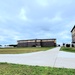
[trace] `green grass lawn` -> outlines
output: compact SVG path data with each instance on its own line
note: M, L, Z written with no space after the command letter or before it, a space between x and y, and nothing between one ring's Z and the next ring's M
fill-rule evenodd
M75 69L71 69L59 68L43 67L36 66L32 66L22 65L14 64L0 63L0 75L75 75Z
M75 52L75 47L61 47L61 49L59 50L64 51L71 52Z
M26 47L24 48L0 48L0 54L14 54L27 53L31 52L44 51L55 47Z

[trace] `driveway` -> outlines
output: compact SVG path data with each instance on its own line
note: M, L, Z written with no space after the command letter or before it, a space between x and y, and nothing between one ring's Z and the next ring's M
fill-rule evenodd
M58 47L54 48L50 50L37 52L22 54L0 54L0 62L5 62L12 63L21 64L30 65L37 66L35 65L40 66L45 66L54 67L69 68L74 68L75 70L75 54L73 53L66 52L60 51L59 52L60 48L61 47Z
M70 68L75 69L75 53L66 52L62 51L59 51L55 65L55 67Z

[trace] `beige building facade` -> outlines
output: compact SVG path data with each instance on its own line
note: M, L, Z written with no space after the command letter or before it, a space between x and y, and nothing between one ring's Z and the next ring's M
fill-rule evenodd
M56 39L33 39L29 40L20 40L16 41L18 42L18 47L49 47L56 46Z
M75 24L71 31L72 35L72 43L75 44Z

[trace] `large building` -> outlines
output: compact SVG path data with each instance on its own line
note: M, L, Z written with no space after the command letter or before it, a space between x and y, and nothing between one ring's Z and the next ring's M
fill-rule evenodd
M72 43L75 44L75 24L71 31L72 35Z
M56 46L56 39L33 39L29 40L20 40L16 41L18 42L18 47L49 47Z

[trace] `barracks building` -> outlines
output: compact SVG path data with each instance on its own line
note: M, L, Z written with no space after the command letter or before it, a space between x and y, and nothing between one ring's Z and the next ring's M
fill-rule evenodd
M71 31L72 35L72 43L75 44L75 24Z
M29 40L20 40L16 41L18 42L17 46L18 44L18 47L52 47L56 46L56 39L33 39Z

